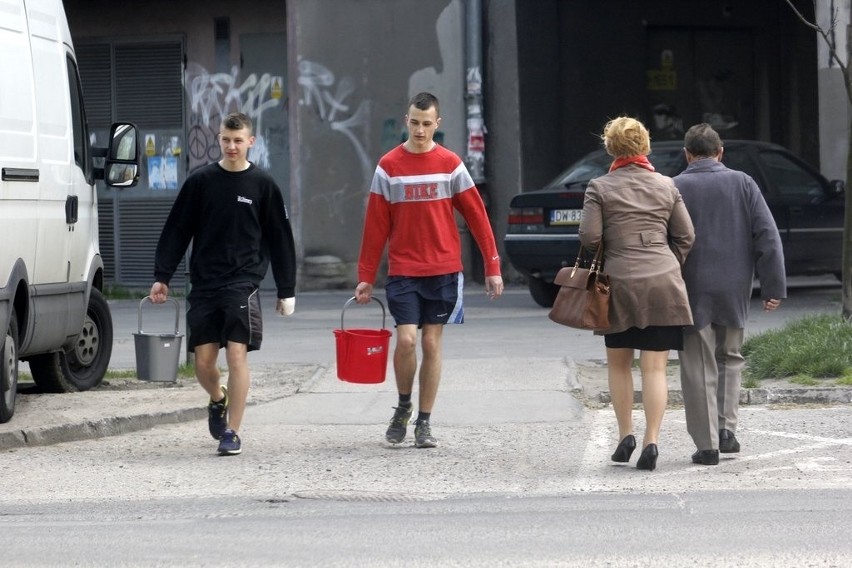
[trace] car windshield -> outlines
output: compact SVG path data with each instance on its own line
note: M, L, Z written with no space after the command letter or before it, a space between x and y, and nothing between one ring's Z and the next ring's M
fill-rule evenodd
M547 187L551 188L560 187L567 187L587 184L590 180L608 173L613 158L601 150L586 156L578 161L554 179ZM673 176L681 172L686 165L682 147L653 148L649 158L656 171L664 175Z
M652 151L649 158L656 171L664 175L672 177L678 174L685 169L686 165L685 159L682 147L660 149L652 146Z
M606 174L613 159L603 151L587 156L583 158L564 171L551 182L547 187L555 187L577 185L583 185L593 178Z

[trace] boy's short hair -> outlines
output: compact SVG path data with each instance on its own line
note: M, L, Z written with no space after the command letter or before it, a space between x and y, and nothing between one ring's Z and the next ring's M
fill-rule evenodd
M223 118L221 124L221 129L236 130L240 130L246 127L251 135L253 132L253 125L251 119L245 114L241 112L236 112L228 115Z
M438 98L434 95L428 92L420 92L412 97L409 102L409 107L413 106L418 109L425 111L432 107L434 107L438 116L440 116L440 111Z

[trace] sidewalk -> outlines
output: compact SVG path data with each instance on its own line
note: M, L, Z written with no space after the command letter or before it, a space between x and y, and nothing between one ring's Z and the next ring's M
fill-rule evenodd
M37 394L32 386L20 385L15 415L9 423L0 424L0 450L51 444L116 435L151 428L158 425L206 419L206 398L194 379L183 379L170 383L140 381L136 379L110 379L96 389L84 393ZM517 381L519 391L523 391L523 377L533 374L564 374L564 389L588 408L602 408L609 403L606 367L599 361L576 361L567 358L558 360L546 359L527 359L507 360L509 368L502 367L503 381ZM329 375L335 373L334 362L323 365L302 364L262 365L252 368L253 379L249 405L260 405L296 395L324 376L327 384ZM824 386L804 386L781 380L766 380L758 388L743 389L741 403L745 405L786 404L852 404L852 387ZM467 379L483 386L496 380L478 359L451 362L452 367L464 368ZM491 412L505 413L535 411L532 398L527 406L519 403L519 394L513 395L515 402L505 409L495 408L494 403L507 404L505 400L495 399L485 406ZM669 371L670 406L682 405L677 363L673 363ZM448 405L471 404L468 400L454 401L448 391L443 398ZM394 390L391 373L381 389ZM641 383L636 375L636 400L641 401ZM346 389L340 389L342 399L347 397ZM289 416L288 420L300 420L299 416Z
M123 434L153 427L157 425L207 419L205 394L194 379L179 378L176 382L149 382L133 379L109 379L97 388L87 392L56 394L38 394L33 385L20 384L15 414L10 422L0 425L0 450L29 446L44 445ZM259 366L253 369L249 404L258 405L294 395L303 385L324 368L317 365L290 364L285 366Z

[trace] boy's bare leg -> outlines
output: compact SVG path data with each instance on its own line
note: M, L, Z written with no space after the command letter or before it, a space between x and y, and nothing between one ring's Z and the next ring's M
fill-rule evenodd
M197 381L208 394L211 400L217 401L222 399L224 395L220 385L220 373L217 365L218 353L220 347L218 343L211 343L207 344L199 345L194 348L194 362Z
M416 352L417 336L417 325L411 324L406 324L397 326L397 334L396 345L393 356L393 365L398 392L401 394L408 394L412 393L414 379L417 367L417 356Z
M229 373L228 378L229 405L228 420L228 427L238 433L244 415L250 383L250 374L247 356L247 346L241 343L229 342L226 351L227 361Z
M419 405L418 409L420 412L431 413L436 399L441 377L442 365L442 335L444 326L440 324L424 324L422 332L422 347L423 355L419 378Z

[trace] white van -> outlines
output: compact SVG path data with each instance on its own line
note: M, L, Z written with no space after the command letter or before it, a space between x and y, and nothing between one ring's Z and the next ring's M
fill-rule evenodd
M0 357L0 423L9 421L14 412L17 389L19 360L27 360L36 385L44 391L55 392L90 389L101 382L109 364L113 341L112 318L102 292L104 267L99 251L97 206L95 180L105 178L108 186L131 187L138 179L139 146L136 126L126 123L112 125L108 148L94 148L90 144L78 71L62 0L0 0ZM102 159L104 166L96 169L94 159Z

